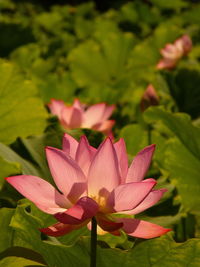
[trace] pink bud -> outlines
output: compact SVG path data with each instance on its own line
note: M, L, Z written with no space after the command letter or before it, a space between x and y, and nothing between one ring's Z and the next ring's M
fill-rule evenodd
M150 84L146 89L142 97L140 104L141 111L143 112L150 106L154 106L159 104L159 97L154 87Z
M191 51L192 47L192 42L191 38L187 35L183 35L183 36L179 38L172 44L166 44L165 46L160 52L163 57L158 63L156 67L158 69L173 69L177 64L180 59L184 56L185 56Z

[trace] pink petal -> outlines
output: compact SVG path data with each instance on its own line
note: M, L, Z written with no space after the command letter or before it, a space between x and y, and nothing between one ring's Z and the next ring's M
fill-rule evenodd
M70 129L79 128L81 127L82 121L82 111L79 110L79 109L72 107L64 107L66 108L62 109L61 116L61 120L64 126L65 127Z
M122 211L129 210L134 208L142 202L152 189L153 187L156 183L156 181L151 181L149 182L136 182L124 184L120 185L112 191L108 198L108 200L107 204L109 207L113 207L114 211L118 211L116 212Z
M157 69L173 69L177 64L177 60L167 59L163 58L165 59L161 59L156 66Z
M86 176L87 178L88 171L91 164L92 159L93 157L93 153L86 137L84 136L82 136L79 143L76 154L76 158L75 159L78 164L81 168Z
M59 190L73 202L76 202L79 197L85 192L86 188L86 179L84 174L80 168L74 160L70 157L66 155L66 153L58 149L50 147L46 147L46 153L47 159L51 173L56 184Z
M108 136L106 137L109 137L114 144L114 142L115 138L112 132L109 132Z
M164 59L171 60L175 60L180 57L179 56L180 51L179 49L181 48L182 51L182 46L178 48L179 47L175 45L171 45L171 47L167 47L163 49L161 49L161 53ZM182 53L184 51L180 52Z
M107 135L109 135L113 126L114 126L115 122L114 120L107 120L100 123L96 124L92 127L94 130L100 131Z
M70 125L69 127L71 116L72 116L73 108L73 107L66 106L62 109L61 113L60 120L62 124L65 128L70 129Z
M129 235L136 237L148 239L146 238L152 238L160 236L165 234L170 231L171 231L171 229L163 228L162 226L152 223L136 219L122 218L121 218L116 221L123 222L123 226L122 229Z
M92 155L92 159L94 156L96 154L97 150L96 148L93 147L93 146L89 145L90 148L90 151ZM88 143L89 144L89 143Z
M61 113L62 109L66 106L65 105L64 101L60 100L51 99L51 102L47 105L49 108L52 114L57 115L60 120L61 117Z
M173 55L177 57L175 58L181 58L184 54L183 41L181 37L180 39L177 39L174 43L175 48L176 46L176 52L174 54L176 55Z
M66 132L63 137L63 141L62 146L63 151L67 153L66 154L70 156L74 159L75 159L75 157L78 145L79 144L77 140L68 134Z
M80 103L79 99L74 99L73 107L77 109L78 109L83 112L84 110L81 103Z
M74 129L75 128L80 128L82 123L83 117L83 113L80 109L74 108L71 116L69 126L70 124L70 128Z
M148 182L146 183L151 182L155 182L156 184L156 180L152 178L148 178L141 181L141 182L145 183Z
M29 175L18 175L20 176L16 176L8 177L6 180L18 191L25 197L27 198L35 204L38 208L47 213L52 214L56 213L60 211L65 211L66 209L67 208L71 206L71 203L61 194L49 183L46 181L38 177Z
M124 140L125 139L120 138L119 141L114 144L114 147L117 155L119 166L119 168L121 176L121 183L125 183L126 178L128 170L128 159L127 155L126 146Z
M89 107L88 108L85 112L84 115L84 120L83 127L90 128L94 125L100 122L102 122L102 117L105 111L106 107L105 103L98 103L100 104L96 104Z
M140 105L142 112L148 108L149 106L158 105L159 103L159 97L154 87L150 84L146 89L143 95L141 100Z
M124 218L120 218L116 220L123 223L123 225L122 229L129 235L135 237L147 239L150 238L154 238L162 235L170 231L171 231L171 229L163 228L163 227L152 223L137 219Z
M155 144L153 144L151 145L146 147L137 154L131 164L129 168L126 180L126 183L133 182L137 182L143 180L149 168L151 161L155 148Z
M114 109L115 109L115 105L110 105L112 106L106 106L103 114L101 118L102 121L104 121L108 119L112 114Z
M90 196L95 196L100 199L102 198L106 198L111 191L120 184L120 179L119 170L117 156L110 138L106 138L104 142L102 143L98 149L97 153L96 153L92 162L89 170L88 181L88 192Z
M191 38L187 35L183 35L182 38L183 43L183 47L185 55L186 55L191 51L192 47L192 42Z
M105 216L97 216L97 222L100 227L105 231L109 232L113 232L120 229L123 225L123 223L119 222L115 222L109 219Z
M54 215L56 219L63 223L68 224L79 224L87 220L93 218L91 217L95 216L99 209L99 207L97 203L92 199L88 197L81 197L83 198L79 199L77 203L66 211L65 212L61 212Z
M82 227L83 225L78 226L65 224L58 222L60 223L57 223L53 225L46 228L39 229L41 232L47 235L56 237L64 235L70 233L72 231Z
M163 49L161 49L160 53L162 54L160 55L166 56L162 53L164 52L167 52L173 54L176 52L176 48L174 44L172 44L168 43L168 45L167 43Z
M163 195L167 190L165 189L161 189L157 190L152 190L140 204L135 208L131 210L122 213L131 214L136 214L140 213L156 204L162 197Z

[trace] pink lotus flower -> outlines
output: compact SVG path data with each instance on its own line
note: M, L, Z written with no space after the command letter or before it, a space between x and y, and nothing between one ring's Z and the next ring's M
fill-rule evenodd
M153 190L156 183L155 179L143 179L149 167L155 147L155 145L148 146L138 153L128 169L128 160L124 141L122 138L114 144L108 136L98 149L90 146L86 137L82 136L79 143L72 137L65 133L63 140L63 150L50 147L46 147L46 155L52 176L59 191L46 181L38 177L27 175L23 175L8 177L7 181L23 195L34 203L40 210L53 215L59 222L46 228L40 229L41 232L51 236L60 236L86 225L90 228L90 221L95 215L98 225L98 233L102 233L109 232L115 235L120 235L121 230L132 236L142 238L153 238L164 234L170 230L162 227L158 225L137 219L116 217L116 214L137 214L152 206L159 201L166 189Z
M188 35L184 35L178 39L173 43L175 44L166 44L166 45L160 52L163 57L158 63L156 67L158 68L156 69L171 69L175 67L180 59L184 56L185 56L191 51L192 47L192 42L189 36Z
M114 105L108 106L104 103L95 104L91 106L86 109L85 105L81 104L79 100L75 99L72 106L67 106L62 100L58 100L52 99L50 104L48 106L52 114L57 115L59 120L65 129L88 128L103 132L103 133L108 134L110 133L113 126L115 122L114 120L108 120L112 113L115 107Z
M146 89L142 97L140 104L141 111L143 112L150 106L154 106L159 104L159 97L154 87L150 83Z

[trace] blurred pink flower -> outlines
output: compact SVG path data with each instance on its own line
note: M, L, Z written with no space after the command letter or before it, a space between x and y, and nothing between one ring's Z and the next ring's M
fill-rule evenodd
M164 234L170 230L155 224L138 219L117 217L114 214L137 214L152 206L159 201L166 190L162 189L155 190L156 181L151 178L143 180L151 162L151 159L155 149L155 145L151 145L146 147L136 155L129 168L125 144L123 138L114 144L108 136L97 149L89 145L87 138L83 135L79 142L69 135L65 134L63 140L63 151L52 147L46 147L46 155L50 170L58 190L46 181L38 177L27 175L21 175L6 178L8 182L23 195L34 203L40 210L53 215L59 222L46 228L40 229L41 232L51 236L60 236L86 225L90 228L90 221L95 215L98 225L98 233L103 234L109 232L114 235L120 235L121 230L132 236L142 238L153 238Z
M192 43L191 39L188 35L184 35L178 39L173 43L175 44L166 44L165 46L160 52L163 57L158 63L156 67L158 68L156 69L171 69L175 67L180 59L184 56L185 56L191 51L192 47Z
M150 106L154 106L159 104L159 97L154 87L150 83L146 89L142 97L140 104L141 111L143 112Z
M114 120L108 120L112 113L115 107L114 105L109 106L104 103L100 103L87 107L81 103L78 99L75 99L72 106L67 106L62 100L58 100L52 99L50 104L48 106L52 114L57 115L60 122L64 128L68 130L78 128L88 128L103 132L103 133L108 134L110 133L113 126L115 122Z

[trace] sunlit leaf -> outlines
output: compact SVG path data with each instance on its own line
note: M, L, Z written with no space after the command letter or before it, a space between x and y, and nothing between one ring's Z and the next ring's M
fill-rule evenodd
M126 143L127 150L129 154L134 155L138 152L143 148L148 145L148 132L139 124L130 124L121 129L120 133L120 137L124 138L124 139Z
M4 178L12 175L19 174L21 173L21 168L19 163L15 162L10 162L6 160L2 157L0 155L0 170L1 168L0 177L0 189L1 189L5 181Z
M0 101L0 116L1 120L0 131L0 141L7 144L12 143L18 136L25 137L31 135L36 135L42 133L46 125L47 114L43 106L42 101L38 98L37 94L37 90L32 82L28 80L25 80L23 76L19 73L16 67L12 64L7 62L1 61L0 64L0 92L1 96Z
M20 267L34 267L39 266L44 267L47 265L42 264L32 260L20 257L10 256L5 258L0 261L0 267L17 267L15 266Z
M199 194L200 186L199 182L200 162L200 129L192 125L190 118L185 114L178 113L174 114L167 112L160 108L151 108L145 112L145 116L148 121L153 122L157 122L157 128L164 136L165 132L162 125L171 131L169 137L171 138L167 141L162 149L163 154L162 161L162 167L169 172L169 177L176 187L181 198L181 202L186 210L195 213L199 213L199 209L200 201Z

